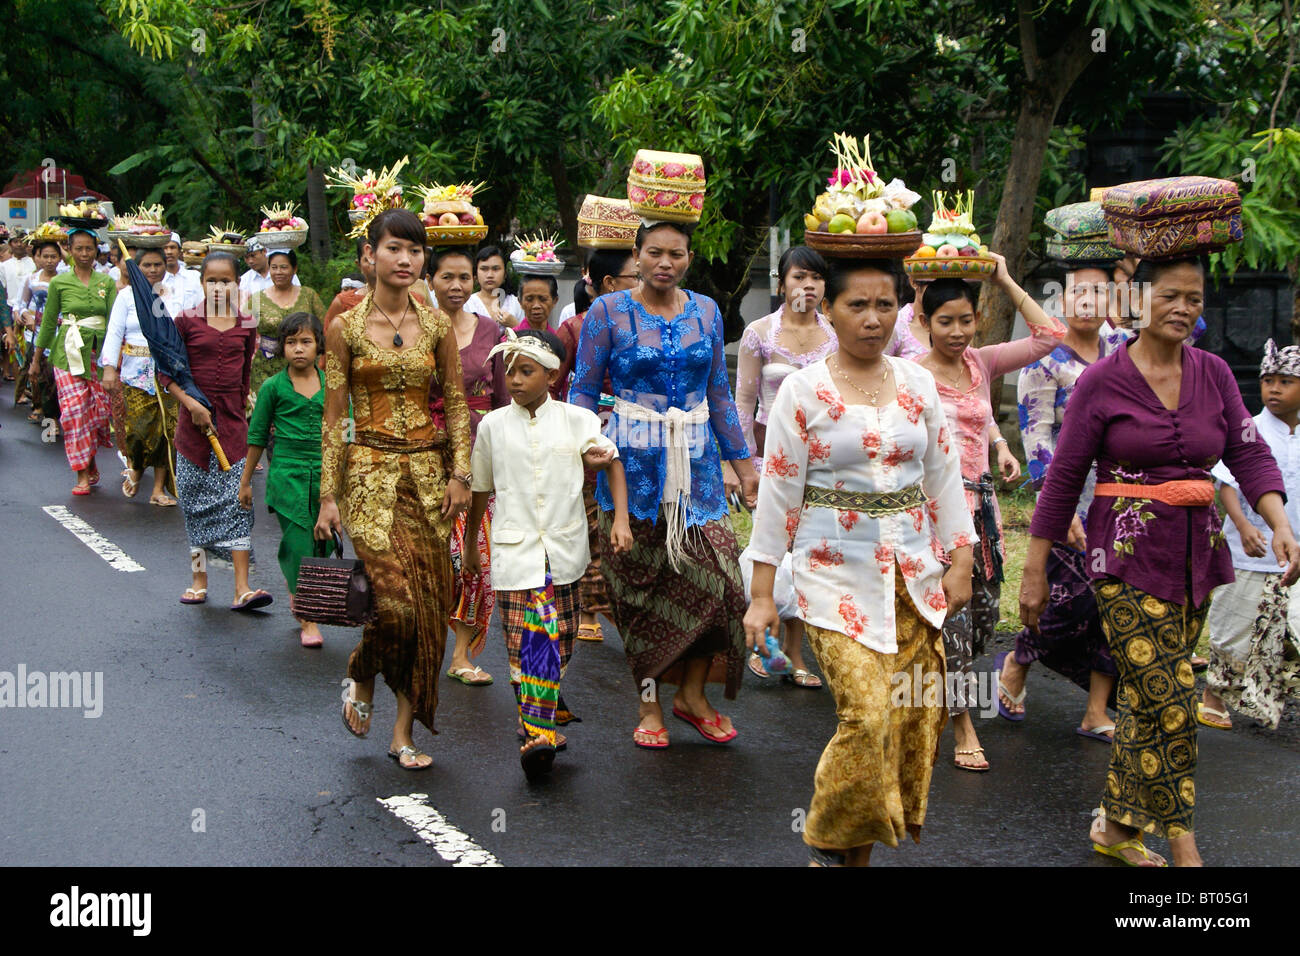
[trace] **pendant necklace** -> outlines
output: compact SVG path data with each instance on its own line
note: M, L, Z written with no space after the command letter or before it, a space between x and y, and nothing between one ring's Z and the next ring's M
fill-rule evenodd
M409 308L409 298L408 298L399 323L394 324L391 319L378 303L374 302L374 306L394 329L393 348L401 348L403 341L399 331L401 326L404 322Z

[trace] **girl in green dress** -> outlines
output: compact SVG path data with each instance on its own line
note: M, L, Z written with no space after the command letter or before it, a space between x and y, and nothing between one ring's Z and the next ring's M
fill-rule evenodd
M275 437L275 451L266 480L266 503L281 525L282 537L277 556L291 596L296 593L299 564L303 557L325 557L329 543L315 540L313 533L319 510L324 380L316 361L324 348L324 332L320 321L314 314L295 312L285 316L279 327L279 353L284 356L288 367L265 381L249 425L248 449L239 490L239 501L244 508L252 508L251 478L273 430ZM321 647L324 641L316 623L301 621L300 640L303 647Z
M298 266L296 253L290 249L279 249L269 252L269 272L272 283L271 287L254 295L251 301L251 312L258 322L259 343L253 359L251 394L256 399L263 383L286 367L285 357L276 349L281 324L290 313L306 312L319 318L325 314L325 306L317 293L306 286L293 285Z

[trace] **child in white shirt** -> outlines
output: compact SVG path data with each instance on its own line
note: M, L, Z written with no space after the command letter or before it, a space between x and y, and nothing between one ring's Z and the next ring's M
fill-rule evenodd
M1300 627L1300 587L1282 588L1282 570L1271 550L1271 531L1249 505L1241 501L1237 485L1221 461L1211 472L1220 484L1220 497L1229 519L1223 531L1232 555L1235 581L1215 590L1207 620L1211 648L1204 695L1197 709L1197 721L1205 726L1231 730L1228 706L1275 729L1288 699L1300 699L1300 644L1295 637ZM1279 348L1269 339L1260 370L1264 407L1249 425L1269 447L1282 474L1287 496L1286 511L1293 528L1300 527L1300 412L1300 347Z
M521 763L529 779L549 772L562 737L556 734L555 726L576 719L564 705L558 689L570 657L579 622L578 585L590 559L583 495L584 467L608 470L616 514L610 541L617 552L632 548L624 471L614 443L601 434L599 419L590 411L549 398L548 390L558 377L566 349L550 331L506 329L507 339L489 354L503 354L511 404L490 412L481 419L471 461L473 500L467 526L476 528L483 519L491 493L496 495L491 535L493 586L497 596L521 721ZM463 556L465 575L478 574L479 552L470 548Z

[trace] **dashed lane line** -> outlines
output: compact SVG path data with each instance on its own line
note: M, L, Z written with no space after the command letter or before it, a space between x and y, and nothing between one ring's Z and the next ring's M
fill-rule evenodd
M86 521L73 513L63 506L53 505L42 508L44 512L51 516L96 554L117 570L129 573L147 570L139 564L117 546L94 530Z
M422 840L432 846L442 859L451 863L455 867L499 867L503 865L488 851L479 846L466 834L448 822L445 817L428 803L428 794L414 793L406 796L399 795L386 798L377 798L378 802L413 829Z

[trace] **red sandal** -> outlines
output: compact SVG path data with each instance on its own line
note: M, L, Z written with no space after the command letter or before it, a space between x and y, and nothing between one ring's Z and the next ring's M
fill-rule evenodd
M717 711L715 718L711 720L694 717L682 711L674 704L672 711L674 716L692 725L708 742L716 744L726 744L739 735L734 727L729 735L723 737L713 736L703 729L705 726L717 728L720 732L723 715Z

